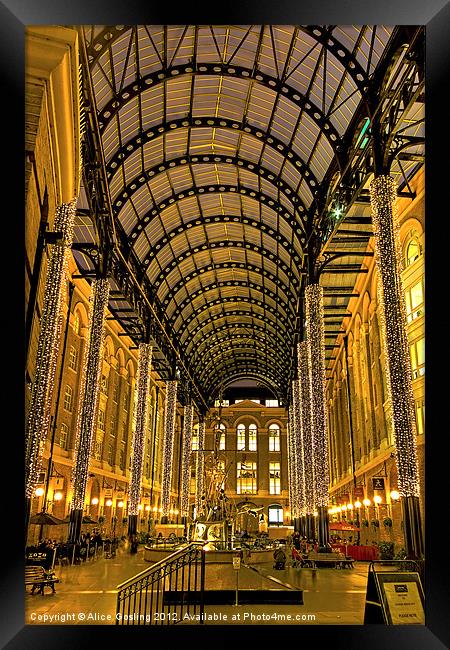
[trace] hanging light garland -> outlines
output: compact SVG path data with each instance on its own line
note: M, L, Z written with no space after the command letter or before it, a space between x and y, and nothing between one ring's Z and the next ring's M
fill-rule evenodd
M62 307L65 297L68 263L73 237L73 228L76 204L75 200L69 203L58 206L55 217L54 231L62 234L62 238L53 245L49 262L44 293L44 299L40 327L34 379L32 386L30 409L27 424L26 457L26 477L25 486L26 496L30 498L34 493L42 465L42 458L50 420L50 411L53 394L54 382L62 329Z
M295 464L294 469L294 479L295 491L294 495L295 501L295 517L299 517L305 515L304 486L304 480L303 471L304 461L303 457L302 436L301 401L300 400L300 383L298 378L292 381L293 411L294 416L293 421L294 426L293 439Z
M291 516L294 518L298 516L297 511L297 505L296 490L297 486L295 474L296 459L295 450L295 419L293 402L289 405L288 418L288 449L289 471L289 483L290 505Z
M302 438L303 460L304 490L305 514L313 514L315 510L314 491L314 474L315 476L313 445L311 414L310 371L309 373L308 349L307 342L303 340L298 346L298 368L300 387L301 417L302 421Z
M206 426L204 420L200 420L198 427L198 447L196 461L196 488L195 497L196 515L197 519L203 508L204 486L204 456L205 430Z
M180 502L181 516L186 518L189 514L190 470L192 433L193 423L194 408L192 404L187 404L184 408L183 439L182 444L182 458L181 481L181 498Z
M150 376L152 356L152 345L145 343L139 343L139 352L137 382L133 414L133 430L131 464L131 471L128 506L128 513L131 515L138 515L141 492L143 462L145 438L145 432L147 431L149 414L149 406Z
M100 377L102 365L102 355L104 339L104 318L109 296L109 283L107 279L101 278L92 282L91 291L88 330L88 341L85 349L80 387L80 404L77 422L74 456L75 460L72 472L72 482L73 496L71 504L71 510L83 510L88 477L89 461L97 420L96 421L99 393Z
M379 274L378 293L381 326L387 358L385 373L388 400L391 406L393 430L396 452L396 459L398 474L398 490L402 496L419 496L419 477L416 440L416 427L413 392L411 378L411 366L406 327L406 305L401 273L402 269L400 226L396 206L396 188L394 180L389 176L380 176L371 181L370 188L375 245L375 263Z
M175 429L176 409L177 387L179 383L175 380L170 380L166 382L166 394L164 420L164 435L163 462L161 486L161 502L162 516L168 516L170 511L170 497L172 473L173 454Z
M313 435L313 443L312 448L314 463L315 504L317 508L328 506L329 498L329 474L327 428L325 394L325 351L323 317L323 289L317 284L311 284L305 289L306 307L306 326L308 350L311 402L311 419Z

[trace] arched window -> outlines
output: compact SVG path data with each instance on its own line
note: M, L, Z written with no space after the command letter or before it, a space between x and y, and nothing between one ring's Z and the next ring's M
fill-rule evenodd
M78 311L76 311L74 315L73 324L73 332L77 335L79 336L80 334L80 327L81 327L80 323L80 319Z
M279 526L283 524L283 509L281 505L277 504L273 504L268 507L268 518L269 526Z
M72 409L73 388L69 385L66 385L64 396L64 400L63 405L65 410L71 413Z
M280 452L280 427L276 424L271 424L269 427L269 451L276 452Z
M225 435L226 431L225 426L221 423L222 424L218 424L215 428L215 432L216 438L218 442L218 449L221 450L225 450Z
M193 427L191 441L191 450L194 451L198 451L199 449L199 425L195 424Z
M421 248L418 237L415 231L412 231L409 236L406 243L404 250L404 263L405 269L412 264L420 257L422 253Z
M249 451L256 451L257 449L257 426L254 424L250 424L249 427Z
M246 447L245 431L245 427L242 423L237 426L237 449L241 451L245 451Z

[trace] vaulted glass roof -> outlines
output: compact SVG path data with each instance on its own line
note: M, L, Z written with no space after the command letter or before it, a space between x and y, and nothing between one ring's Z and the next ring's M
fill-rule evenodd
M289 383L295 342L298 337L308 246L334 174L343 172L344 155L364 115L369 115L367 99L379 67L385 58L396 28L381 26L226 26L132 26L119 25L80 27L94 107L113 219L117 235L151 299L164 313L166 331L176 338L206 395L215 396L219 387L235 376L263 377L280 393ZM332 286L350 282L334 277L326 291L331 306L338 306ZM413 135L421 133L421 123L416 114L408 127ZM345 264L362 263L357 251L355 259L346 257ZM405 177L396 160L399 183Z

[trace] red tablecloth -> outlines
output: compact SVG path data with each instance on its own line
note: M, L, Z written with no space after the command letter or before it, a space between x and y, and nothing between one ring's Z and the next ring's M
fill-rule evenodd
M360 546L340 544L341 545L332 545L333 550L341 552L348 556L352 557L355 560L368 561L377 560L379 556L378 553L378 548L372 546L368 546L360 545Z

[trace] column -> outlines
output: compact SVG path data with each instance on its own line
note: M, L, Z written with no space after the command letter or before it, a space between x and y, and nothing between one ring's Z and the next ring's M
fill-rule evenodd
M294 478L295 460L294 429L294 424L293 405L290 403L288 411L287 449L288 471L288 482L289 500L291 515L291 517L294 521L294 527L296 526L295 515L295 484Z
M152 346L147 343L140 343L139 348L138 371L137 375L136 398L134 401L132 447L131 460L131 470L128 505L128 532L129 536L137 533L137 520L139 512L138 508L141 494L143 463L143 459L146 433L148 428L149 406L150 378L152 354Z
M162 510L161 523L167 523L170 509L170 501L174 442L175 427L177 388L178 382L175 380L170 380L166 382L166 394L164 420L164 431L163 462L161 486L161 506Z
M313 540L315 536L314 509L315 511L314 490L314 478L315 472L313 446L313 435L311 417L311 393L308 348L307 341L302 341L298 346L298 364L299 370L301 407L302 429L302 441L304 465L304 496L305 518L305 533L309 540Z
M205 433L205 423L203 419L199 421L198 434L198 447L196 463L196 485L195 500L196 518L197 520L203 511L204 493L204 455Z
M311 399L311 421L313 436L314 482L315 502L318 514L318 540L319 548L327 547L329 540L328 515L329 491L328 439L326 415L325 386L325 353L323 315L323 289L317 284L311 284L305 289L306 307L306 338L308 346L308 353Z
M64 293L66 286L68 257L73 238L73 227L76 202L58 205L54 223L55 232L61 233L61 238L54 243L49 261L45 287L43 309L41 319L34 379L27 425L25 464L25 484L27 523L28 521L31 499L34 493L42 465L42 458L49 427L50 415L57 361L60 346L62 323L62 306L64 302Z
M301 395L300 388L300 379L293 380L293 400L294 422L294 435L295 457L295 474L294 478L296 487L296 513L295 517L296 523L296 530L300 530L300 524L301 518L305 516L305 504L304 487L305 473L303 452L302 427Z
M380 318L386 354L385 374L388 400L391 404L394 441L396 449L396 461L398 473L398 490L402 498L403 515L406 550L409 556L421 558L424 553L423 534L419 506L419 478L416 441L416 426L409 351L406 328L406 307L401 272L401 249L399 233L399 223L395 204L396 188L394 181L391 177L381 175L370 183L371 202L375 242L375 261L379 276L378 293L380 309Z
M88 332L88 339L85 349L80 387L80 403L77 423L74 456L74 463L72 471L72 487L73 493L70 509L69 542L74 544L78 541L81 527L88 476L89 462L93 437L97 422L97 413L99 393L99 383L102 361L105 313L108 302L109 292L109 284L107 279L101 278L93 280L91 289Z
M192 404L186 404L184 408L184 419L183 426L182 449L181 488L181 498L180 503L181 517L181 521L185 528L185 535L187 531L187 524L189 513L190 474L191 448L194 408Z

